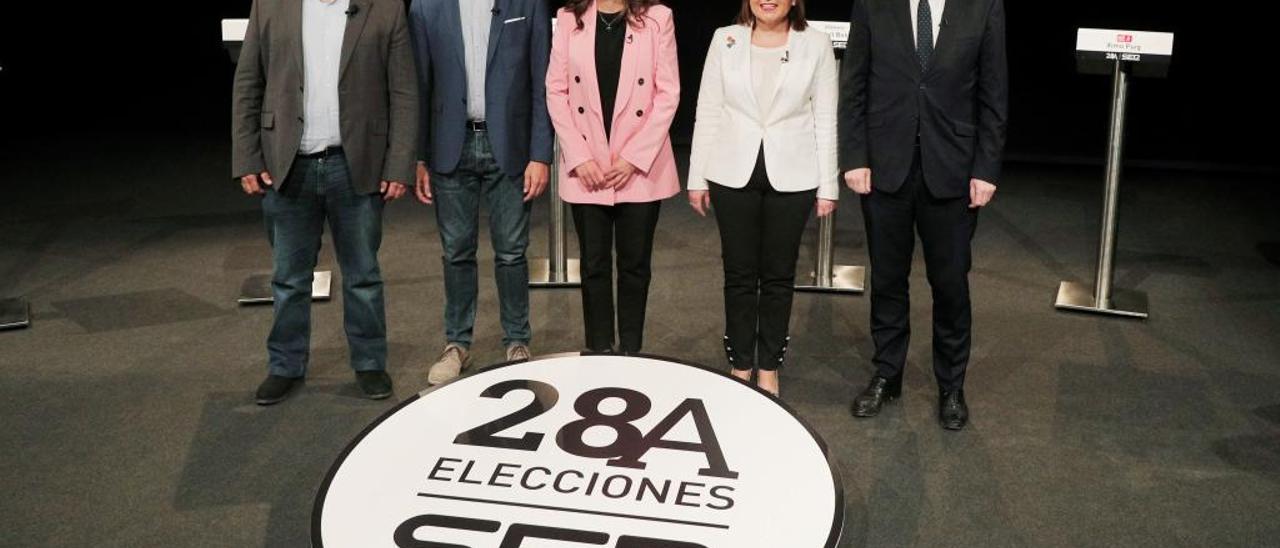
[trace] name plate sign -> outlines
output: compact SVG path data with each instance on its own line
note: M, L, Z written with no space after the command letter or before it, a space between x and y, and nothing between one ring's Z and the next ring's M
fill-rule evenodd
M249 19L224 19L221 21L222 39L225 42L242 42L246 36Z
M1078 65L1081 72L1090 73L1109 74L1113 69L1116 62L1130 63L1137 75L1148 76L1164 76L1170 67L1173 52L1174 34L1170 33L1086 28L1082 28L1078 30L1076 50Z
M843 50L847 48L847 44L850 31L850 22L822 21L810 21L809 25L819 30L826 32L830 35L834 48L838 50Z

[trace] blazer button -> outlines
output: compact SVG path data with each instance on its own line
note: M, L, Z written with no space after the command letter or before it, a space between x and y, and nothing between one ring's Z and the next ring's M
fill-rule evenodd
M640 78L638 81L638 83L641 87L642 86L645 84L645 80L644 78Z
M580 83L581 81L580 77L579 76L575 76L574 79L575 83Z
M644 111L642 110L637 110L636 115L638 117L643 117L644 113Z
M578 109L579 114L581 114L585 113L585 109L582 107L578 107L577 111Z
M584 140L584 141L589 139L587 137L584 133L582 136Z

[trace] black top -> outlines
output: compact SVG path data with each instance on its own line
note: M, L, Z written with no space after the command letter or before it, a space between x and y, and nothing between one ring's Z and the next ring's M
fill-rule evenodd
M621 12L613 13L599 12L596 28L596 69L606 136L610 136L620 76L622 58L626 35L629 31L628 24ZM615 22L610 29L604 22Z

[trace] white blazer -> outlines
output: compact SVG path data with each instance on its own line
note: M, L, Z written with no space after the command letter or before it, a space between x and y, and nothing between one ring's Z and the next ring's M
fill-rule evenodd
M777 77L778 85L769 117L762 116L753 86L751 64L751 27L733 25L716 30L707 58L698 99L688 185L688 190L706 190L709 182L732 188L745 188L753 172L762 141L769 183L776 191L789 192L817 189L819 199L836 200L839 194L837 149L838 68L828 33L813 28L789 33L786 52L787 58Z

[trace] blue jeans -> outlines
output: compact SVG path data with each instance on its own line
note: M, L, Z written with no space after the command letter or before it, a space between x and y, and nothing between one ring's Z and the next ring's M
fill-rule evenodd
M495 275L500 305L501 322L504 332L503 346L529 343L531 336L529 317L529 275L526 253L529 243L529 223L530 205L523 200L523 178L506 175L495 161L487 133L469 131L458 168L452 173L433 173L431 183L437 211L437 219L443 250L442 258L446 290L445 325L447 342L468 348L472 345L478 288L477 260L479 211L482 199L489 208L491 240L495 255Z
M268 191L263 201L263 209L274 258L273 290L275 318L267 343L270 374L292 378L305 377L310 350L311 305L313 276L326 219L329 224L341 273L345 327L349 346L351 366L355 371L377 371L386 369L387 351L384 288L377 255L381 243L384 202L380 194L363 195L354 193L345 157L339 154L323 159L296 159L286 182L277 190Z

